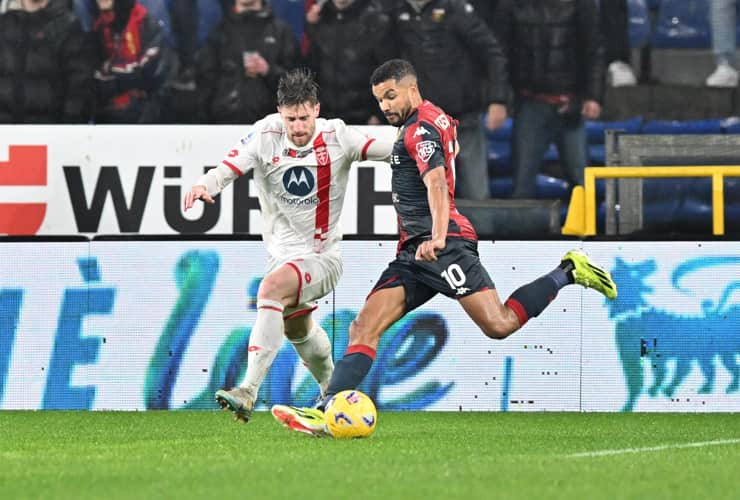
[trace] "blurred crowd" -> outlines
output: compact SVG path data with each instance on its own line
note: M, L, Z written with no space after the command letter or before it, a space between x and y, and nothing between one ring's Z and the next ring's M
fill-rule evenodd
M580 184L585 158L584 119L598 119L605 85L635 85L630 66L626 0L331 0L299 0L303 22L300 30L278 14L268 0L208 0L218 15L203 20L202 0L0 0L0 123L251 123L276 110L275 97L278 79L291 68L308 65L318 76L322 117L340 117L350 124L385 124L369 90L368 79L374 68L387 59L400 56L415 65L423 95L459 120L458 196L471 199L488 198L485 130L499 128L510 114L514 120L513 159L518 176L516 197L531 197L541 149L554 140L563 151L564 170L572 182ZM203 37L203 24L211 24Z

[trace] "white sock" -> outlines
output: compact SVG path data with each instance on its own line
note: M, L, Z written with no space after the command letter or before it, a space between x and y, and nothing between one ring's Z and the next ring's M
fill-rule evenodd
M249 343L246 375L241 385L242 388L246 388L256 398L263 380L270 368L282 344L284 335L283 307L280 302L264 299L257 299L257 318L250 334Z
M307 367L320 387L321 395L324 395L330 381L334 366L332 359L332 348L326 332L315 322L313 327L305 337L291 341L299 356Z

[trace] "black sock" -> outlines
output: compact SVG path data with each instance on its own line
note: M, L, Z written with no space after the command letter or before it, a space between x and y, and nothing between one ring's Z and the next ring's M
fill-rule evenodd
M363 345L355 345L348 348L343 358L336 363L328 388L324 397L317 407L322 410L330 398L334 395L344 390L355 389L363 380L372 367L376 352L373 348Z
M561 269L566 273L568 284L572 284L575 282L572 271L574 270L574 266L571 260L563 260L556 269Z
M505 305L514 311L519 319L520 327L524 325L530 318L538 316L549 304L557 295L559 289L571 283L568 272L559 266L548 274L539 278L534 281L519 288L506 300Z

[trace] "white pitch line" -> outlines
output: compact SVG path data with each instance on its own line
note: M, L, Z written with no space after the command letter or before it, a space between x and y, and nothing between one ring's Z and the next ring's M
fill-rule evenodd
M735 438L731 439L726 439L710 441L668 444L650 447L630 448L593 451L576 453L564 455L565 458L577 458L596 457L645 452L661 451L670 449L693 448L732 444L736 444L740 443L740 438Z

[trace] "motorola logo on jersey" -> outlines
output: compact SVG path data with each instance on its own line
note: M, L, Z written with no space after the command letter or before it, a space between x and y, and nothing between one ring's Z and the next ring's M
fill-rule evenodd
M308 168L301 166L297 166L289 169L283 174L283 183L286 190L291 194L302 197L307 195L313 191L315 183L314 176Z

